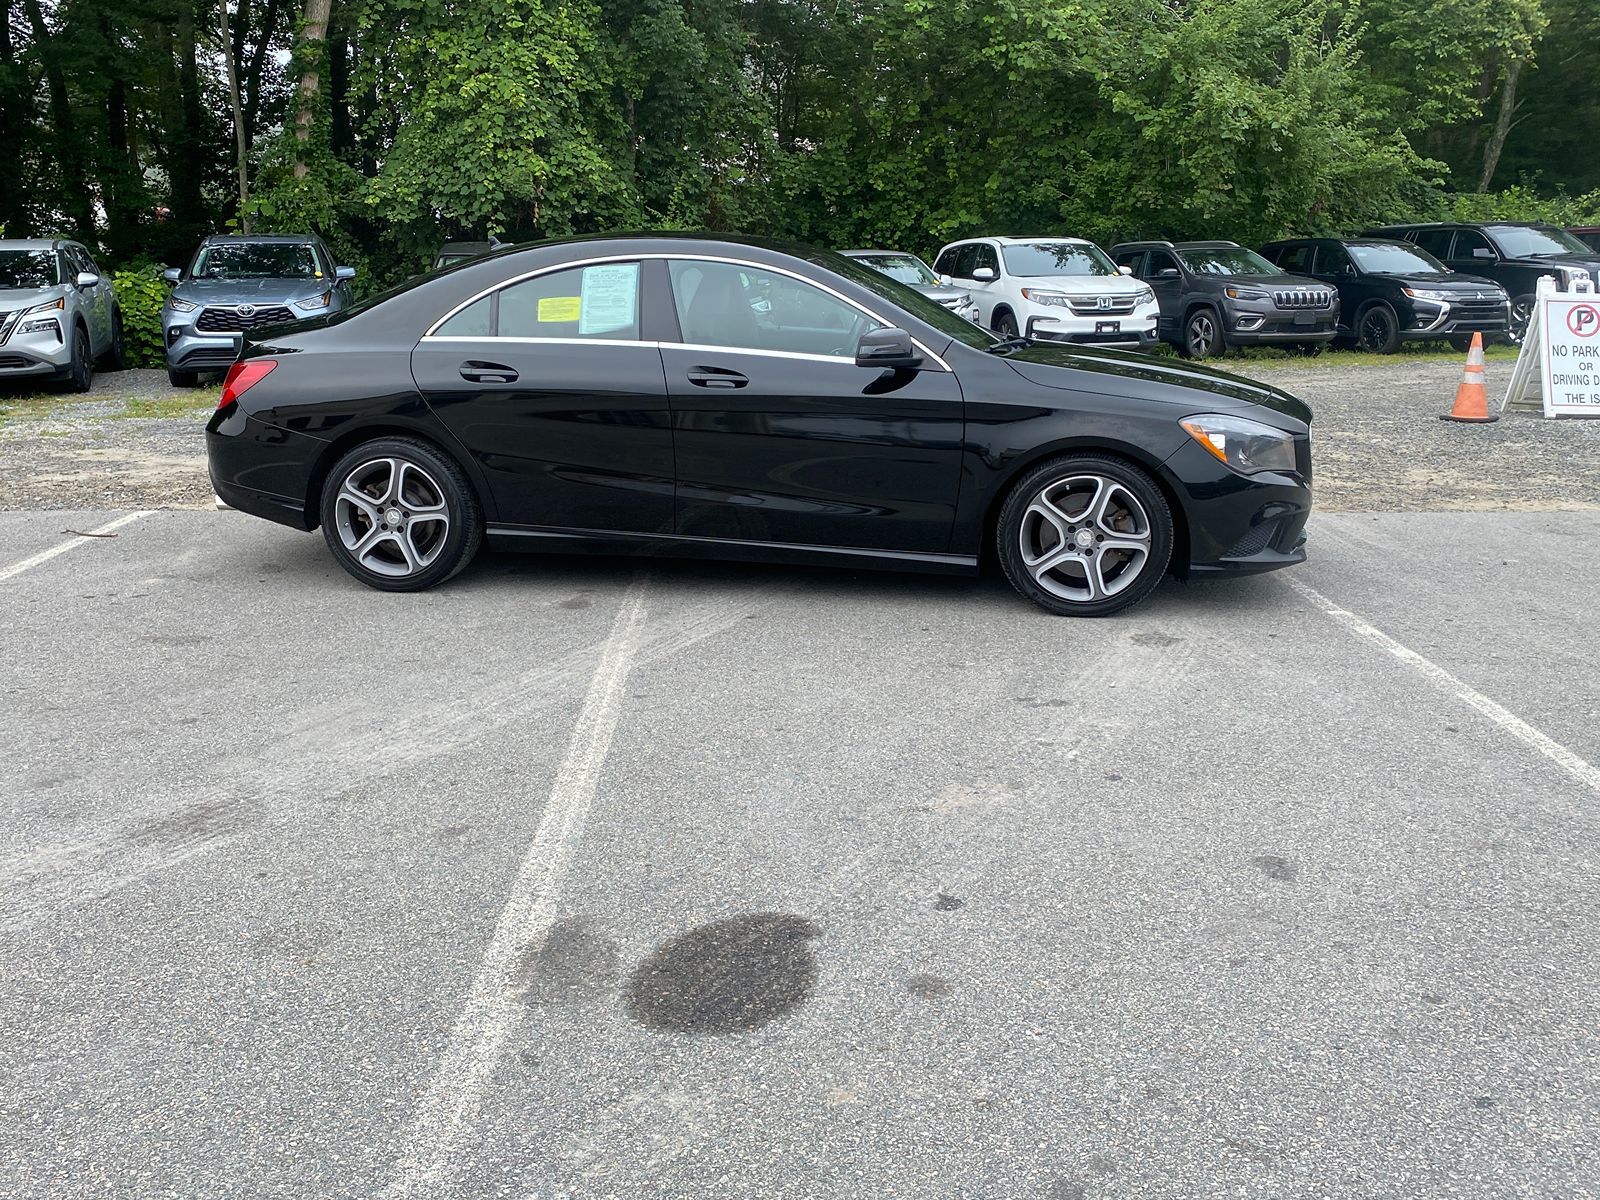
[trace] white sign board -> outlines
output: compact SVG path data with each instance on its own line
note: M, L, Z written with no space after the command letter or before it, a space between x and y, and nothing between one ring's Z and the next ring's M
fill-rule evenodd
M1547 417L1564 416L1600 417L1600 295L1577 295L1543 296L1538 302L1542 307L1542 382L1544 413Z

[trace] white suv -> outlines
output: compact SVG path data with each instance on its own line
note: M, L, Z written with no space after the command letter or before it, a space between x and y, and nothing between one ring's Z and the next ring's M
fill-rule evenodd
M954 242L940 250L934 269L969 292L978 309L977 322L1006 338L1021 334L1041 340L1148 348L1155 345L1158 305L1152 288L1122 272L1098 246L1083 239L1047 237L987 237Z

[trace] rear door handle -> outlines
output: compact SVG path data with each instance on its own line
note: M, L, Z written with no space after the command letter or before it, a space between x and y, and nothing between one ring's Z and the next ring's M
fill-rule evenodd
M517 371L506 365L492 362L471 360L462 364L460 374L463 379L477 383L513 383L519 378Z
M736 371L710 367L697 367L690 370L687 377L693 385L705 388L722 389L743 388L749 383L748 377Z

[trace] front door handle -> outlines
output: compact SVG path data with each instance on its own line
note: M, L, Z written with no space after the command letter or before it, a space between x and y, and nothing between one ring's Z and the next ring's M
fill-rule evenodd
M697 367L690 370L687 377L693 385L705 388L720 389L742 388L748 385L748 377L736 371L711 367Z
M503 364L484 361L470 360L461 364L460 375L464 380L477 383L512 383L518 380L517 370Z

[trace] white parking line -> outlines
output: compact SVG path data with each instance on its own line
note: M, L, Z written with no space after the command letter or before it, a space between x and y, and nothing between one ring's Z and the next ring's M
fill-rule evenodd
M1354 614L1338 606L1313 588L1291 577L1284 580L1324 612L1356 635L1385 650L1490 719L1499 727L1548 758L1576 780L1600 794L1600 769L1422 655L1412 650Z
M142 510L126 514L86 534L78 534L73 539L36 554L9 567L0 570L0 581L10 579L35 567L86 542L105 536L122 527L150 514L150 510Z
M558 897L599 783L601 772L618 720L645 613L642 578L631 586L614 621L540 821L430 1087L421 1100L396 1165L396 1176L381 1195L392 1199L440 1196L443 1177L469 1126L483 1090L501 1054L504 1041L521 1017L522 1005L511 985L519 960L542 945L555 921Z

